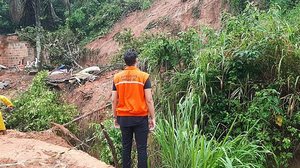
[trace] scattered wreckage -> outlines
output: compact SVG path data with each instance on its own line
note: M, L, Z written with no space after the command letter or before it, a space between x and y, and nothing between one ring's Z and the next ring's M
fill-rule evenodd
M6 80L2 81L0 81L0 89L4 89L9 88L10 81ZM8 68L5 66L0 64L0 72L1 70L5 70Z
M68 87L67 88L71 89L84 84L87 82L92 82L97 79L97 77L106 72L118 69L122 69L124 65L120 64L115 64L113 65L100 67L98 66L92 66L78 71L74 70L72 69L74 68L67 69L67 67L63 65L51 71L46 79L46 83L50 86L60 89L62 89L64 84ZM11 82L9 79L0 81L0 89L7 89L11 87ZM0 71L1 73L1 69L5 74L5 71L11 71L10 69L2 65L0 65ZM29 75L35 75L38 71L34 69L34 70L27 71Z
M9 88L10 81L4 81L0 82L0 89L5 89Z
M95 66L94 66L82 70L77 73L74 73L73 75L73 71L71 68L68 72L66 69L59 69L52 71L49 75L46 80L47 84L54 86L57 86L62 83L68 83L74 85L78 84L79 85L83 84L88 81L92 81L91 82L95 80L97 76L96 75L100 74L101 71L99 67Z
M76 86L84 84L86 82L93 82L97 77L106 72L109 71L116 69L120 69L124 66L123 65L117 64L115 65L102 67L94 66L86 68L76 73L74 73L72 68L69 70L62 66L52 71L49 75L46 80L47 84L54 87L61 87L58 85L63 84L69 84L69 86Z

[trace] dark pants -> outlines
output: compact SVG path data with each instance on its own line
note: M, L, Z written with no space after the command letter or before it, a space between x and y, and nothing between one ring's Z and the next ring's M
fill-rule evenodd
M135 135L135 139L137 147L138 155L138 168L147 168L147 144L148 130L149 132L148 125L148 120L145 121L147 122L141 122L140 124L132 126L124 127L121 126L122 138L123 151L122 154L123 168L131 168L131 153L133 137L133 133Z

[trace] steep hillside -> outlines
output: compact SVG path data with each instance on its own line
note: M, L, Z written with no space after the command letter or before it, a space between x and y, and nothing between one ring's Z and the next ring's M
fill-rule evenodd
M119 22L112 28L111 32L104 36L99 38L87 45L87 48L98 52L97 57L90 58L87 62L90 62L102 64L108 64L113 56L119 49L118 43L114 40L114 36L118 33L125 29L131 29L135 36L140 36L144 32L150 31L151 32L166 31L171 32L176 31L185 30L190 27L209 26L216 29L220 27L220 15L225 6L221 0L189 0L186 2L182 2L182 0L158 0L154 2L151 8L145 11L134 12ZM157 24L162 22L165 24Z

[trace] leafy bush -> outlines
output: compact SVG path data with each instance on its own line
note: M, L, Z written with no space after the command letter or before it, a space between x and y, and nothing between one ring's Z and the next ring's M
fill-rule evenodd
M41 34L41 40L43 55L46 60L43 59L42 62L43 65L53 67L58 66L62 64L70 66L76 66L75 62L77 62L83 58L86 54L86 50L82 48L78 39L74 33L69 29L65 27L53 32L50 32L43 29L40 30ZM33 45L37 44L36 43L36 34L39 29L32 27L27 27L17 31L20 38L29 42Z
M227 0L227 4L228 2L230 7L231 12L235 14L239 14L243 12L246 7L248 3L252 3L259 7L261 9L268 9L274 5L276 5L280 6L283 10L283 12L286 12L291 9L295 7L299 2L299 0L258 0Z
M53 122L61 124L67 123L67 122L72 120L75 115L77 114L76 109L74 106L64 104L59 98L58 94L48 89L45 82L45 78L47 77L47 71L43 71L38 73L34 79L32 84L29 89L20 96L14 103L16 108L12 115L11 115L7 121L7 126L10 128L17 129L21 131L39 131L44 130L50 128L50 123Z
M92 151L93 151L98 155L97 157L102 161L108 164L113 165L114 163L112 153L108 143L103 134L102 128L101 128L100 124L92 124L91 127L95 130L94 132L94 136L96 136L97 140L93 147ZM109 119L103 122L105 129L112 141L116 149L116 150L118 161L120 164L121 162L122 147L121 134L120 130L113 127L113 122L115 122L111 119Z
M13 33L14 31L15 26L11 20L10 16L9 15L9 1L5 0L0 0L0 34Z
M108 32L115 22L116 22L124 16L131 12L138 10L144 10L150 7L152 0L127 0L123 1L115 0L111 1L103 0L98 1L88 1L84 2L77 1L74 5L74 10L71 15L68 17L66 22L68 26L75 34L79 36L80 39L86 42L98 36L103 35Z
M203 121L201 124L197 123L203 135L208 136L212 133L221 140L225 138L232 123L237 117L235 129L231 130L231 136L236 137L251 129L255 130L248 136L249 141L256 140L277 156L277 161L272 161L269 166L275 166L276 162L285 167L299 143L298 137L300 129L298 124L300 104L299 76L300 72L299 42L300 32L297 14L300 9L300 5L288 13L284 13L279 7L273 7L266 11L261 11L252 6L248 5L242 14L238 16L224 15L223 27L219 32L208 29L201 29L201 36L195 31L191 30L174 37L167 36L143 37L139 39L130 38L130 43L125 43L124 46L138 47L141 56L156 80L157 95L156 100L159 112L163 113L169 110L174 111L175 119L178 114L178 108L177 104L181 98L185 98L191 93L198 96L201 101L193 101L193 107L200 107L202 114L197 121ZM166 118L168 125L172 123L170 118ZM185 110L180 113L187 113ZM173 149L176 151L181 149Z
M299 136L300 131L297 124L299 121L297 117L295 117L299 115L299 112L296 113L294 118L289 118L287 114L285 113L281 107L281 101L279 96L279 92L273 89L264 89L257 92L255 98L251 103L247 111L242 115L241 122L241 127L244 127L244 129L251 127L253 127L253 131L250 137L256 137L254 139L260 139L263 144L267 145L268 149L277 153L281 153L278 156L278 160L280 165L284 165L284 167L288 167L288 166L286 161L292 158L293 155L292 152L295 146L299 145ZM255 125L255 127L252 126Z

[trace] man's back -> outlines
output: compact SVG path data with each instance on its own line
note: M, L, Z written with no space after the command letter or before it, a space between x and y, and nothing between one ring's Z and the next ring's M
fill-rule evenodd
M114 84L116 88L116 90L118 94L119 100L116 111L117 111L118 116L147 116L148 114L148 109L145 98L145 94L144 90L147 83L146 83L150 75L146 73L141 71L137 68L133 66L129 66L124 70L118 73L114 76Z
M124 60L127 66L124 70L118 73L114 76L112 96L112 109L115 120L114 121L115 127L121 129L122 137L122 143L123 149L122 154L123 168L131 168L131 152L133 136L134 135L136 142L138 154L138 168L147 168L147 141L149 129L153 130L155 126L155 116L154 105L152 97L151 88L151 84L149 78L149 74L141 71L137 68L137 53L133 50L128 50L124 55ZM149 121L148 115L151 117Z

